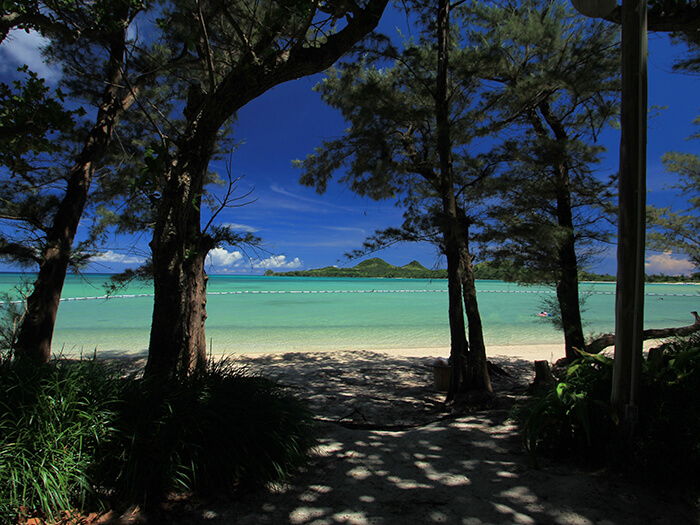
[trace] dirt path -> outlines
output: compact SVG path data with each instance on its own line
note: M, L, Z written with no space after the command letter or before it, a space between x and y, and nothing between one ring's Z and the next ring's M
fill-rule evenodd
M496 360L511 376L493 376L497 398L491 409L449 414L442 411L443 394L433 390L431 358L392 356L368 352L315 352L250 357L243 360L250 368L278 378L310 403L319 420L320 441L308 469L285 486L273 487L234 501L222 501L179 508L171 523L251 524L383 524L412 525L441 523L474 525L507 523L530 524L700 524L699 508L681 496L647 488L609 473L592 473L546 463L534 470L514 424L508 418L509 407L531 380L532 362L515 359Z

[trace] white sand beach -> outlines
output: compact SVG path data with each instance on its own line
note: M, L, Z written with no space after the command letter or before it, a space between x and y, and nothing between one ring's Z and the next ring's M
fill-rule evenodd
M177 509L178 523L275 524L329 525L334 524L498 524L696 524L700 522L697 495L666 492L663 487L651 487L606 471L588 471L573 465L563 465L544 460L535 468L523 445L523 439L508 413L515 400L522 399L534 374L533 360L557 360L564 352L560 345L504 346L488 348L489 359L508 375L492 374L495 399L447 411L444 407L445 394L434 389L432 362L435 357L448 357L447 349L411 349L384 351L285 352L239 355L235 358L250 369L277 378L297 395L308 401L318 423L319 439L308 469L284 484L235 500L188 504Z

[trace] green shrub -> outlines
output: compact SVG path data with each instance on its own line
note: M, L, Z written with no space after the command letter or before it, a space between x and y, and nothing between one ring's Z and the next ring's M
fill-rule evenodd
M111 422L115 417L115 402L118 385L101 364L93 360L70 364L59 360L46 366L19 368L6 359L0 365L0 522L9 522L18 518L20 512L31 513L38 512L49 518L57 516L60 511L84 506L94 495L94 486L91 480L93 459L102 442L112 431Z
M525 445L535 460L538 454L560 458L564 457L611 466L663 484L699 484L697 473L700 469L700 333L687 338L673 340L650 352L648 360L643 363L640 393L640 419L634 430L634 439L631 444L623 433L617 431L619 418L609 403L611 391L613 360L603 356L585 354L569 366L559 382L536 393L531 402L519 410L519 420L524 422Z
M670 341L651 353L643 377L642 400L643 413L634 449L634 464L637 471L662 483L699 483L698 474L700 470L700 333L687 338Z
M212 365L202 374L174 388L168 383L134 381L125 392L124 404L103 470L114 481L118 497L125 501L149 505L160 500L170 491L206 494L234 491L283 478L306 461L308 448L313 444L312 418L304 404L290 396L271 380L250 374L228 362Z
M313 440L312 418L306 407L269 379L252 375L228 362L208 366L206 372L181 384L149 382L129 377L94 360L71 363L61 360L42 367L20 368L6 359L0 362L0 523L13 523L23 516L38 514L50 519L56 518L63 510L97 508L109 499L118 504L157 504L171 491L209 495L221 491L228 492L284 478L304 463Z
M525 420L524 429L526 446L535 462L538 454L562 458L575 458L594 462L599 461L609 442L608 437L618 421L618 416L608 402L612 378L612 360L602 355L584 354L570 365L559 382L537 393L531 404L524 409Z

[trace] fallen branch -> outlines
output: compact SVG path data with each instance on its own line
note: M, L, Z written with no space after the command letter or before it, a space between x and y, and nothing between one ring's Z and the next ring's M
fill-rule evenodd
M674 337L682 337L700 331L700 317L696 311L691 312L696 321L691 325L676 328L654 329L643 330L643 340L660 339ZM586 345L585 352L596 354L615 344L615 334L606 334L597 338Z

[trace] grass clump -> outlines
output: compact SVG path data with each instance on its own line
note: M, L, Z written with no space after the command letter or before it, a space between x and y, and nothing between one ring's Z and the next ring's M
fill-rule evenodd
M22 515L36 514L49 519L55 518L60 511L84 507L97 501L92 476L95 457L99 455L102 444L114 431L112 424L116 415L119 385L108 371L96 361L88 360L70 365L57 361L43 367L17 367L5 359L0 364L0 523L10 523L20 519Z
M179 383L130 378L96 360L55 361L45 366L23 368L5 359L0 361L0 523L13 523L34 515L52 522L64 512L94 510L102 506L158 505L172 492L209 496L216 493L230 493L286 477L306 461L306 454L314 439L310 414L304 405L271 380L251 374L230 363L210 364L204 373Z
M249 374L232 363L225 361L211 365L203 373L187 380L174 390L171 384L148 381L132 382L124 392L124 408L116 425L119 430L111 444L112 450L107 456L111 479L116 480L116 489L121 498L149 506L160 501L171 491L209 495L234 492L284 478L306 462L307 452L315 440L311 416L304 403L288 395L285 390L270 379Z
M670 341L650 351L649 358L643 363L641 386L640 419L631 443L619 430L620 417L609 403L612 382L613 360L601 355L584 354L567 368L554 384L538 390L527 405L519 409L517 417L523 424L526 446L535 460L540 455L561 459L571 459L588 464L602 465L606 464L652 481L667 484L700 486L697 475L700 464L700 342L700 335L695 335Z

